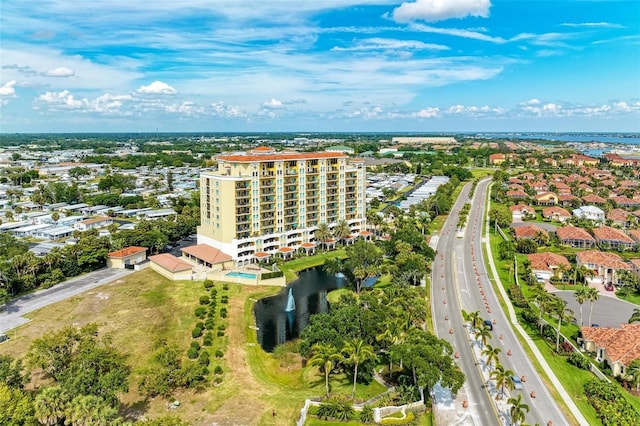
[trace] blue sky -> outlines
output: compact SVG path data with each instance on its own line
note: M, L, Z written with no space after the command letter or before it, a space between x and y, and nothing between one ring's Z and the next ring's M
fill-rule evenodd
M3 2L0 12L0 132L232 131L397 131L450 132L473 131L613 131L640 132L640 1L420 0L400 1L378 0L197 0L149 1L15 0Z

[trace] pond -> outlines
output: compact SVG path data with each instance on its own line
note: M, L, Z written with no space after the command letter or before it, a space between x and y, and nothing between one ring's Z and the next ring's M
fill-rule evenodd
M288 340L297 338L308 323L311 315L328 311L327 293L332 290L344 287L347 281L342 275L336 276L325 273L320 266L301 271L297 279L276 295L259 300L255 305L254 310L256 321L258 342L265 351L272 352L276 346Z

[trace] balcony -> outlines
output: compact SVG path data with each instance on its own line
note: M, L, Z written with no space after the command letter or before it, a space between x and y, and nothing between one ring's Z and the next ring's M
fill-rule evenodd
M275 225L275 221L273 220L262 220L261 223L261 227L271 227Z
M276 201L274 196L262 196L261 199L261 203L268 203Z
M263 170L261 173L261 179L272 177L274 177L276 172L268 170Z
M275 210L275 204L273 203L269 204L263 205L261 207L261 211L264 212L276 211Z
M286 185L284 188L284 192L287 193L293 193L298 191L298 187L295 185Z
M241 215L250 213L250 209L246 207L236 208L236 215Z
M272 219L276 216L275 215L274 213L264 213L261 215L261 219L265 220L266 219Z
M246 223L250 222L250 215L242 215L236 217L236 222L239 223Z
M236 193L236 198L245 198L250 196L250 191L244 190L237 190Z
M298 210L296 209L286 209L285 212L285 217L292 216L297 216L298 214Z
M237 189L245 189L250 188L250 183L248 182L236 182L235 187Z
M285 178L284 180L284 184L287 185L292 184L296 184L297 182L297 178Z
M307 167L306 173L309 175L318 174L319 172L319 168L315 167L309 167L308 169Z
M273 186L275 183L276 182L272 179L263 180L261 182L260 187L263 188L267 188Z
M275 193L275 190L273 188L269 188L267 189L262 189L260 193L262 194L260 195L270 195Z

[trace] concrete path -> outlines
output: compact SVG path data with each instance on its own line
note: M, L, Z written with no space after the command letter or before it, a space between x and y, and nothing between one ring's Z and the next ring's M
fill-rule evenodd
M30 319L24 317L23 315L49 305L69 298L86 291L121 278L134 272L133 270L123 269L103 268L65 281L47 289L37 291L17 298L3 306L0 315L0 334L3 334L12 329L30 321Z

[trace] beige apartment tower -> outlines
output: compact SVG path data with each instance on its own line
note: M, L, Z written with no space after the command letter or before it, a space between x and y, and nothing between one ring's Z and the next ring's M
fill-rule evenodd
M232 256L238 265L253 262L257 254L274 254L281 250L299 249L303 244L315 242L314 233L320 222L333 226L339 221L346 220L354 235L358 235L365 225L365 168L362 160L350 158L345 154L337 152L318 152L304 153L292 151L277 151L268 147L259 147L247 152L218 155L217 159L217 171L202 172L200 179L201 209L201 224L198 229L198 243L212 246Z

